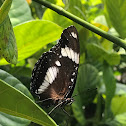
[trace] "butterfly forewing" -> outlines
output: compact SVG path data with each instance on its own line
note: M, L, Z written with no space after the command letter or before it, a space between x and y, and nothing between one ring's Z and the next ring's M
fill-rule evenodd
M40 58L36 64L34 70L33 68L31 83L31 91L37 95L39 96L40 100L49 99L52 99L49 101L47 100L47 104L57 104L57 102L55 101L61 100L61 101L65 98L71 98L72 93L75 86L77 75L78 68L79 64L79 43L78 34L76 28L73 26L71 26L66 29L63 32L59 41L55 46L51 48L49 52L44 53Z

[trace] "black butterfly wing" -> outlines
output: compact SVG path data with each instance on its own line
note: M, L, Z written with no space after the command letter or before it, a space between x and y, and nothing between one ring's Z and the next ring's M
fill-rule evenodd
M57 100L61 100L64 98L70 98L73 92L73 90L75 86L77 75L79 63L79 43L78 34L76 28L73 26L71 26L66 29L63 32L59 41L50 51L43 54L40 58L36 64L34 70L33 68L31 83L31 91L35 93L35 94L39 96L40 100L49 99L51 99L53 105ZM49 102L46 103L49 104Z

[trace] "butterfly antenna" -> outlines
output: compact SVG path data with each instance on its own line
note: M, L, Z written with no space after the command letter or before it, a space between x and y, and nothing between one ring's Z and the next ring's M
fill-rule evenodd
M49 115L58 107L64 103L62 102L61 102L53 108L48 114Z
M52 98L48 98L40 101L36 101L36 103L40 103L50 100L52 100Z
M67 115L70 117L69 113L67 113L67 111L62 107L61 106L62 111Z

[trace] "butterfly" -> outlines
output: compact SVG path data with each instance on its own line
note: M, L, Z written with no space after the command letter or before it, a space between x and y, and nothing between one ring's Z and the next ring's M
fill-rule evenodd
M48 52L43 53L35 65L33 70L31 79L30 88L31 92L38 96L39 100L42 101L44 106L49 106L53 105L58 106L63 106L68 104L72 104L74 100L72 97L72 93L73 93L77 77L79 64L80 50L78 33L75 27L73 26L69 26L68 28L64 29L61 35L61 37L57 44L51 48Z

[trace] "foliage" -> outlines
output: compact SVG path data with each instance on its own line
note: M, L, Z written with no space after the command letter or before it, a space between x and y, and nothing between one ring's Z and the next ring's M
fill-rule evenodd
M120 45L116 45L104 38L94 33L71 20L41 5L30 0L12 0L5 0L4 2L0 1L0 57L1 55L0 64L0 125L12 126L16 125L23 126L43 125L48 126L58 125L81 126L126 126L125 116L126 114L126 107L125 103L126 97L126 74L125 70L126 64L126 58L125 51ZM57 122L55 123L34 101L34 99L29 91L31 73L35 63L44 51L48 51L56 42L60 37L62 30L71 25L75 25L78 31L79 35L81 51L79 71L75 89L73 95L75 102L70 106L65 106L65 110L72 116L69 117L58 109L50 116ZM63 0L47 0L57 5L63 7L64 9L85 20L112 35L125 40L126 36L126 1L122 0L117 0L115 3L114 0L87 0ZM46 111L48 109L42 108Z

